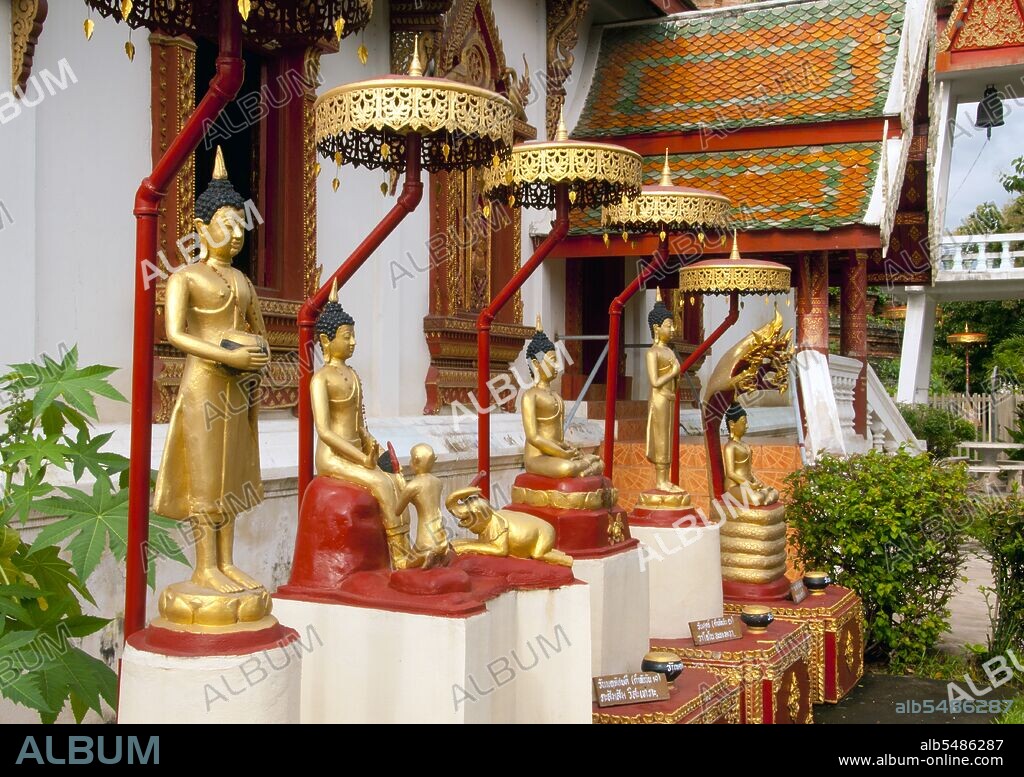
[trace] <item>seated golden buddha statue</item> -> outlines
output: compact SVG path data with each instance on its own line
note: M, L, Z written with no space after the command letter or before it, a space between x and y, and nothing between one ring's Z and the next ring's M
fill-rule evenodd
M378 464L381 446L366 428L361 381L355 371L347 362L354 352L356 341L354 320L337 301L336 285L315 325L324 357L324 366L313 375L311 383L311 401L318 440L314 457L318 474L350 483L368 491L378 503L386 535L391 564L395 570L421 566L425 558L413 550L409 539L410 523L407 509L400 509L399 500L404 484L400 475L383 471Z
M725 491L734 497L738 502L757 507L775 504L779 499L779 492L774 488L765 485L753 474L751 462L752 457L750 447L741 441L747 429L747 412L742 406L735 402L726 410L725 419L730 438L723 448Z
M549 384L558 376L561 364L555 346L544 332L538 315L535 334L528 345L526 355L529 369L536 383L523 394L521 409L526 440L524 452L524 461L526 472L551 478L575 478L601 474L603 467L602 461L598 455L585 453L564 441L564 403L562 397Z

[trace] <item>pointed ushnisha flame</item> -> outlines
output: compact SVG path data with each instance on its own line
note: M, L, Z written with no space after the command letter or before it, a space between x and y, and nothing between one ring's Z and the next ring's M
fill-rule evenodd
M222 149L219 145L216 150L214 170L213 173L213 180L228 180L228 175Z

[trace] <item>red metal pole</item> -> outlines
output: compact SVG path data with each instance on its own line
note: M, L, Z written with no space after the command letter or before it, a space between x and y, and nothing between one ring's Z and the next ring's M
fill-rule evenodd
M653 274L657 272L668 259L668 244L666 236L648 264L642 267L636 278L611 302L609 309L609 335L607 361L605 429L603 446L604 470L605 477L611 479L613 474L613 458L618 368L618 356L621 338L621 323L622 313L626 304Z
M137 191L134 212L137 223L131 406L131 430L124 628L126 638L145 627L152 434L154 321L156 290L152 268L157 266L157 222L159 205L174 177L202 139L207 123L213 121L236 95L242 83L244 66L241 57L241 20L232 0L220 0L219 56L216 61L216 73L205 96Z
M732 292L730 296L730 309L728 315L720 326L709 335L681 365L680 370L681 374L690 369L704 354L738 319L739 310L738 303L738 292Z
M304 303L298 314L299 342L298 424L299 429L298 474L298 494L300 506L306 488L313 479L314 463L313 436L314 429L310 393L314 351L314 326L320 311L327 301L332 284L336 280L340 289L408 215L416 208L422 199L423 189L421 178L421 137L417 134L406 135L406 172L404 185L395 205L382 220L320 289Z
M477 398L478 412L478 468L480 480L479 485L485 497L490 498L490 422L491 403L489 395L490 365L490 327L495 316L551 252L569 233L569 208L568 183L555 185L555 219L550 233L530 258L515 274L480 313L477 322L478 372ZM487 405L483 406L485 396Z

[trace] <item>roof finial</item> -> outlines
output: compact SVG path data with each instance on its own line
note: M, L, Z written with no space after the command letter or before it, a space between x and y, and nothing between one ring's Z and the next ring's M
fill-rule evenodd
M671 176L671 171L669 163L669 153L668 148L666 148L663 168L660 183L661 186L672 186L673 182Z
M740 251L739 253L738 244L737 232L734 228L733 233L733 240L730 258L731 261L740 261Z
M560 142L569 141L568 133L564 117L564 106L560 108L559 119L554 140Z
M414 42L414 49L409 69L408 75L414 77L423 77L423 69L419 54L419 34L416 34Z
M542 332L543 330L541 315L538 313L536 316L535 327L535 331Z
M337 279L336 277L332 280L332 284L328 300L329 302L338 303L338 292Z
M228 180L228 175L222 149L218 144L216 151L214 171L213 172L213 180Z

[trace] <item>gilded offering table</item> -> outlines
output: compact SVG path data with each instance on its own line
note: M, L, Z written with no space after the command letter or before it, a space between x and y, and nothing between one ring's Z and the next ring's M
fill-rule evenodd
M739 723L741 711L741 685L705 669L688 668L673 681L669 699L652 702L601 708L595 703L593 707L593 723L598 724L684 724Z
M693 668L708 670L730 682L742 685L740 723L813 723L813 716L809 669L812 640L810 629L806 625L775 620L762 634L747 630L741 639L696 648L691 638L667 640L653 639L651 649L672 651L687 665L684 675Z
M812 642L808 668L811 687L811 698L814 703L837 703L852 690L863 675L864 663L864 620L861 600L852 590L831 584L823 593L811 595L798 604L790 600L771 602L772 612L777 622L805 624L811 632ZM725 612L738 614L745 602L726 598Z

